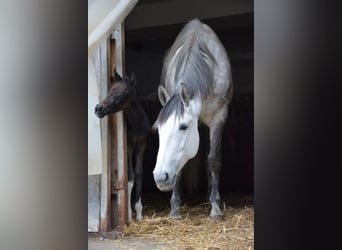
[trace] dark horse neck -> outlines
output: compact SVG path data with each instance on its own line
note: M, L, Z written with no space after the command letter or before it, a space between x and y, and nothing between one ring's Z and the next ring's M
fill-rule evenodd
M124 112L126 122L127 130L128 135L133 135L131 136L142 134L147 134L150 128L149 122L148 118L139 101L136 93L134 93L130 102L128 106L123 110Z

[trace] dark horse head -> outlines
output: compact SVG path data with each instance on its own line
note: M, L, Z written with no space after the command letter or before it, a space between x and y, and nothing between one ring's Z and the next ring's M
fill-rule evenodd
M115 113L126 108L130 102L136 82L135 74L132 73L131 77L124 76L123 78L115 71L114 79L112 79L113 85L109 91L107 97L102 101L96 105L95 109L95 113L100 119L109 114Z

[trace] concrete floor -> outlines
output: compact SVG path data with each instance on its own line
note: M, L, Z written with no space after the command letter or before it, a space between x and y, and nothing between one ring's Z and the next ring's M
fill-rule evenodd
M136 237L130 237L128 238L112 239L92 238L88 238L88 250L158 250L164 250L172 248L166 244L162 244L152 241L154 240L140 238Z

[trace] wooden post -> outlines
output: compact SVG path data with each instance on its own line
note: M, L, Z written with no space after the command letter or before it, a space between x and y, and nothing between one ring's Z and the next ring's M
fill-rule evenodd
M110 124L111 128L111 135L112 141L111 145L112 163L112 194L114 199L112 213L114 227L126 225L128 224L128 210L127 171L126 130L123 112L121 111L112 116L112 120ZM111 53L110 66L111 74L113 74L115 67L118 75L124 76L124 27L122 22L117 29L113 32L112 37L116 40L111 42Z
M111 196L111 180L111 170L109 165L108 154L109 137L108 128L108 117L101 118L101 133L102 155L102 159L103 167L102 165L101 184L101 209L100 232L107 232L111 229L110 220ZM109 48L108 44L109 40L108 38L105 42L103 42L100 48L100 79L101 83L100 94L101 100L107 95L107 90L109 85L108 76L108 54Z

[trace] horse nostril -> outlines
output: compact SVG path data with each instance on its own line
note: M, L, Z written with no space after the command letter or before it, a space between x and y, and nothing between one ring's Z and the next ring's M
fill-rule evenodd
M168 173L165 173L165 177L164 181L166 182L169 178L169 177Z
M95 107L95 112L98 113L102 113L104 109L102 106L98 105Z

